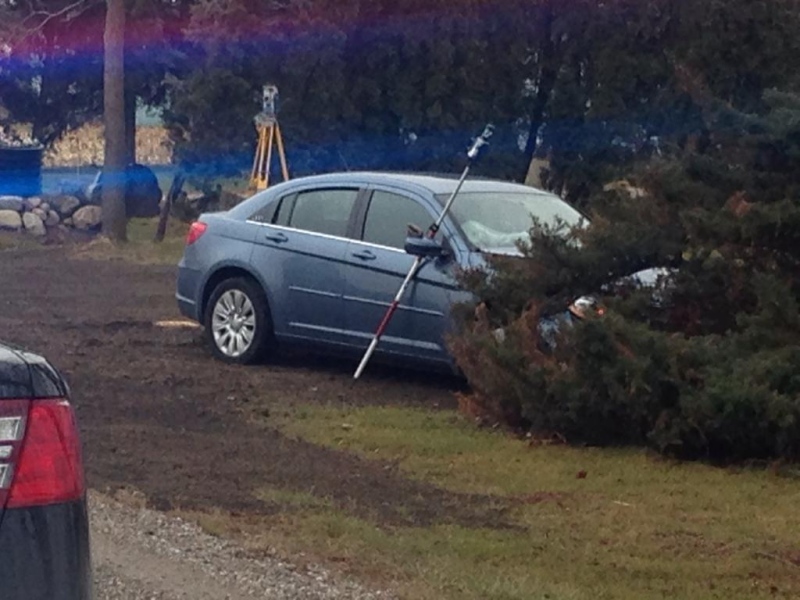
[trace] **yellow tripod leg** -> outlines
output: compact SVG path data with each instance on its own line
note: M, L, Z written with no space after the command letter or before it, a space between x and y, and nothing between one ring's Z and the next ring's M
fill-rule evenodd
M272 150L274 138L274 127L271 123L268 127L268 137L266 143L266 159L264 171L264 176L258 188L260 190L266 189L268 187L269 183L270 170L272 157Z
M264 165L263 165L265 154L266 132L265 128L263 126L259 128L258 144L256 150L251 181L251 186L256 189L261 189L261 184L263 177Z
M257 144L254 155L254 159L252 169L251 171L250 184L251 187L255 187L256 183L256 177L257 173L259 152L260 142L260 129L258 132Z

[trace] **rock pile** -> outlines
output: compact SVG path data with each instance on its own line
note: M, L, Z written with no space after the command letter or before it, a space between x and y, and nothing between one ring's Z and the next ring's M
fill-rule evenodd
M51 228L71 228L89 232L98 230L102 221L102 211L100 206L87 204L77 197L68 195L55 195L51 196L37 196L26 198L15 196L0 196L0 230L23 231L36 237L44 237Z
M27 197L0 195L0 230L23 231L37 237L46 236L49 230L56 228L63 229L74 229L86 232L99 231L102 221L102 173L99 172L93 183L86 188L62 187L62 193ZM159 216L162 199L162 193L155 175L150 168L141 165L130 165L126 171L125 192L125 211L128 218L140 217L147 218Z

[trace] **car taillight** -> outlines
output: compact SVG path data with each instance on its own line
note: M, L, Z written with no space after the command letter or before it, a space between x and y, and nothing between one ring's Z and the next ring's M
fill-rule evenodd
M80 499L84 495L85 486L80 445L75 417L69 402L63 399L46 399L27 401L0 401L0 505L13 508L48 505Z
M14 473L14 464L18 456L25 429L30 402L26 400L0 401L0 510L4 507L9 493Z
M192 223L187 234L186 243L187 246L192 244L196 242L205 232L207 228L207 224L197 221Z

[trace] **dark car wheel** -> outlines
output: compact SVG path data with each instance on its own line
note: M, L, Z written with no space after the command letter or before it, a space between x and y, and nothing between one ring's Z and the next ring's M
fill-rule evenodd
M204 318L205 336L214 355L220 360L235 364L251 364L262 358L273 339L273 330L266 297L260 286L253 281L245 278L233 278L221 282L213 291L206 306Z

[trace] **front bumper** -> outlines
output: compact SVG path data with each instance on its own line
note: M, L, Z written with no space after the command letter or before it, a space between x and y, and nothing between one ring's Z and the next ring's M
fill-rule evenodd
M91 600L93 596L89 533L89 524L86 501L77 502L41 507L10 509L3 512L0 523L0 599L5 600Z

